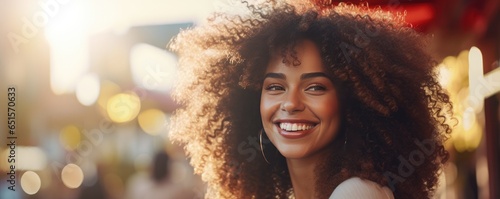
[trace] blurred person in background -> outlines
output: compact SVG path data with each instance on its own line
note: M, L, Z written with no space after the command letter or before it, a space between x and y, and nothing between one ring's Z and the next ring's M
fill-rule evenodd
M127 199L193 199L195 194L191 191L185 188L177 182L171 181L171 160L167 153L162 151L157 153L154 157L150 171L149 175L144 175L140 173L132 177L129 181L127 187Z

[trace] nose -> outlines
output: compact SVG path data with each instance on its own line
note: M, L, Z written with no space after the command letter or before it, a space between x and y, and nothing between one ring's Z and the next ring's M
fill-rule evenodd
M304 110L305 106L298 91L294 91L290 90L285 96L284 99L281 104L281 110L290 113L299 112Z

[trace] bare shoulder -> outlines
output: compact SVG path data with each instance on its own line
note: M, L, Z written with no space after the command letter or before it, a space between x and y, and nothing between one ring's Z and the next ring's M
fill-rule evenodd
M375 199L394 199L393 193L388 187L382 186L372 181L362 179L357 177L353 177L346 180L340 184L336 188L333 192L329 199L343 199L354 198Z

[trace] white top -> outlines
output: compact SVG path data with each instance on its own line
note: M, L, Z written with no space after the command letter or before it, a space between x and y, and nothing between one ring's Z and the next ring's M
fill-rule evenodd
M394 199L393 193L389 188L385 186L383 187L376 183L372 181L366 180L361 179L357 177L353 177L346 180L337 186L333 192L329 199L359 199L357 198L364 199Z

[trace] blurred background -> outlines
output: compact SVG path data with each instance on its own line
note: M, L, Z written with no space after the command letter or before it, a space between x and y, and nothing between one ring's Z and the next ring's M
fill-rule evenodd
M181 1L165 0L55 0L25 1L3 0L0 6L0 199L70 199L203 198L206 187L193 172L182 148L168 140L169 116L178 106L169 96L171 88L176 79L176 55L166 50L166 44L181 30L201 24L209 13L220 8L230 6L230 0L185 0ZM500 57L500 0L371 0L363 1L351 0L352 3L368 2L370 6L406 13L406 20L418 31L432 36L430 50L439 64L439 77L442 84L450 93L458 123L446 145L451 154L450 160L443 172L437 198L499 198L500 176L500 121L499 117L500 77L499 61ZM8 122L15 120L15 131L12 136ZM11 87L15 87L15 102L8 93ZM10 114L8 107L15 108L15 118ZM15 141L15 150L9 144ZM15 165L8 161L15 158Z

